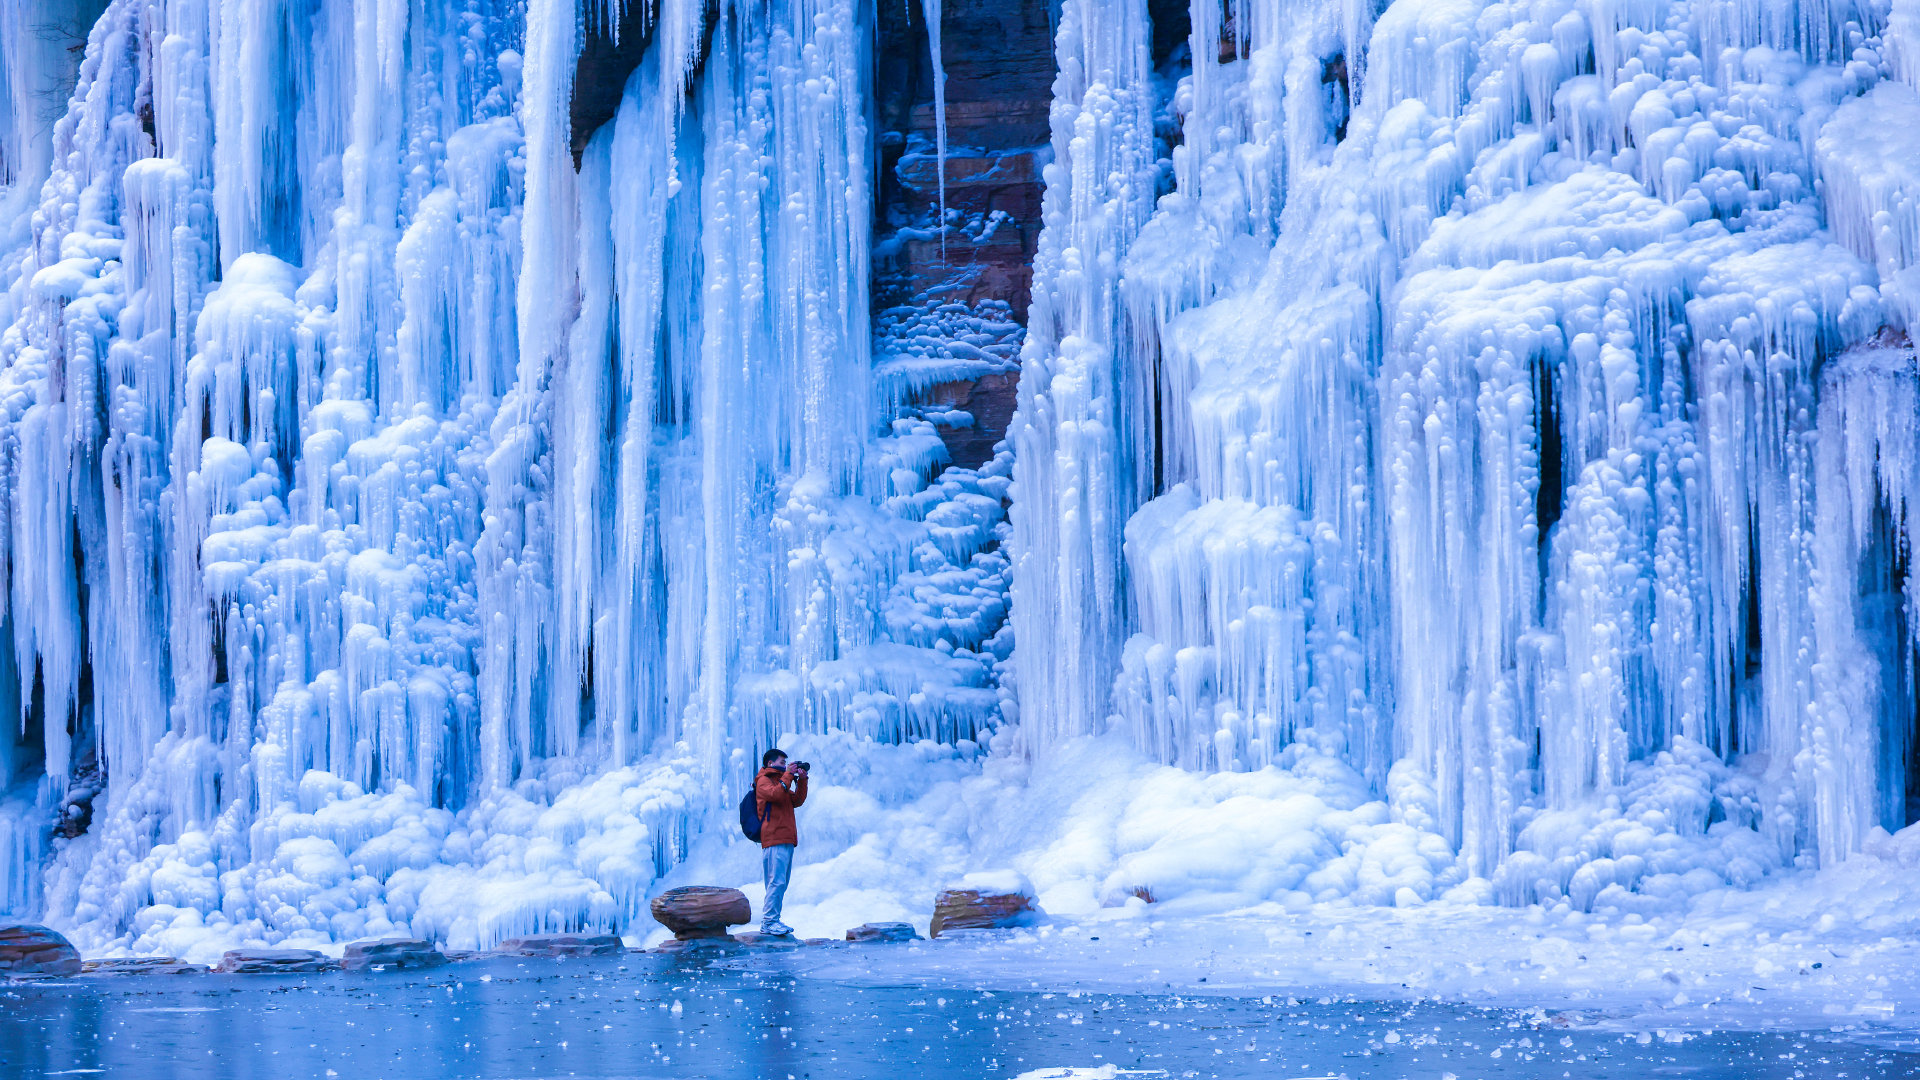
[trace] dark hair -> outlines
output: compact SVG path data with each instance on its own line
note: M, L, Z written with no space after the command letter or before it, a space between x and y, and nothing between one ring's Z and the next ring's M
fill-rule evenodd
M766 751L762 757L762 763L763 767L769 766L777 759L785 759L788 755L783 751L777 748L773 748Z

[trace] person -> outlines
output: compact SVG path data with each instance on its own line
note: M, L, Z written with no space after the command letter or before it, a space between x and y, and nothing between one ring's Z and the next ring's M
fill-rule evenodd
M804 762L789 768L786 754L777 748L766 751L755 783L756 805L762 821L761 838L766 899L763 906L762 933L779 936L791 935L794 931L780 920L797 842L796 808L805 802L808 790L807 771Z

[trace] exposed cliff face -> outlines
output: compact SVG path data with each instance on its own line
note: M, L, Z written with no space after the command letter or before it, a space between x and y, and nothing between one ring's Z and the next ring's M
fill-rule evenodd
M911 368L892 395L898 405L935 421L954 464L972 468L988 460L1011 420L1018 378L1015 360L1031 287L1031 265L1040 224L1056 12L1049 0L966 0L931 7L950 46L936 67L930 46L929 7L912 3L878 5L872 96L876 111L875 254L872 290L879 358L907 357ZM571 144L577 167L589 141L617 112L626 84L654 39L653 7L636 3L612 20L588 18L575 70L570 108ZM984 337L993 342L978 370L932 372L958 348L964 354ZM944 112L946 153L938 149ZM944 95L936 95L936 82L944 75Z
M1049 5L1045 0L963 0L945 5L942 15L944 58L947 141L944 176L947 229L935 228L940 211L942 161L936 152L937 120L924 19L898 28L881 39L889 57L880 64L883 146L878 221L904 229L886 284L903 293L924 292L960 302L1003 301L1024 321L1031 274L1030 264L1040 224L1041 169L1048 139L1048 110L1053 67Z
M909 379L903 398L936 423L955 465L972 466L989 459L1011 420L1018 376L1014 362L1025 319L1039 227L1051 84L1053 12L1047 0L965 0L927 6L883 5L876 89L881 145L876 201L875 301L882 353L904 336L896 332L903 311L938 311L943 332L976 344L989 339L994 361L960 378ZM933 11L940 18L941 64L934 65L927 17ZM926 346L910 339L903 354L924 353Z
M590 19L584 29L580 52L576 60L570 109L571 144L576 170L591 136L616 115L629 78L641 62L653 40L657 16L657 6L648 2L625 5L610 5L617 18Z

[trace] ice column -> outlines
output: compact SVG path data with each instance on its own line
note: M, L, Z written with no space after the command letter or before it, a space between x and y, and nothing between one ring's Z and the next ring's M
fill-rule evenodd
M1078 473L1065 447L1094 427L1065 412L1068 342L1035 351L1020 425L1021 479L1048 532L1023 517L1015 593L1023 715L1041 746L1052 723L1089 731L1107 710L1056 694L1089 624L1078 582L1112 580L1140 633L1127 642L1109 706L1144 749L1193 768L1257 768L1292 740L1339 752L1407 816L1450 837L1473 873L1497 875L1515 849L1577 862L1541 822L1598 813L1664 757L1744 759L1759 777L1755 826L1781 863L1806 850L1828 860L1856 844L1876 814L1892 824L1897 749L1861 758L1873 674L1835 662L1852 633L1903 638L1886 620L1810 599L1881 558L1874 546L1835 545L1813 446L1856 469L1877 452L1863 435L1832 451L1818 365L1850 342L1904 322L1914 249L1908 173L1864 132L1909 127L1912 88L1884 81L1883 53L1899 54L1907 12L1896 9L1884 40L1874 11L1847 2L1771 10L1717 1L1684 6L1404 5L1269 5L1193 6L1190 65L1168 103L1184 134L1167 161L1175 183L1114 268L1097 257L1037 263L1036 306L1118 283L1130 329L1119 366L1151 390L1148 432ZM1142 506L1127 525L1124 553L1054 539L1079 523L1063 495L1106 485ZM1682 836L1706 830L1706 793L1667 812ZM1055 186L1085 197L1067 145ZM1130 397L1092 395L1123 416Z
M1024 735L1033 749L1097 729L1103 720L1130 615L1120 556L1125 520L1142 499L1153 452L1144 408L1147 370L1139 339L1118 293L1117 269L1150 210L1154 187L1146 6L1137 0L1070 0L1061 10L1052 124L1054 159L1046 168L1044 219L1016 418L1009 432L1020 495L1013 513L1013 625L1021 648L1017 683Z

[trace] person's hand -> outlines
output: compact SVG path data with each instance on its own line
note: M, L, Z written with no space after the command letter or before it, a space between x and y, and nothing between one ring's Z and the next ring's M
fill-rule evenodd
M790 775L796 778L803 778L807 776L807 769L803 766L796 765L789 768Z

